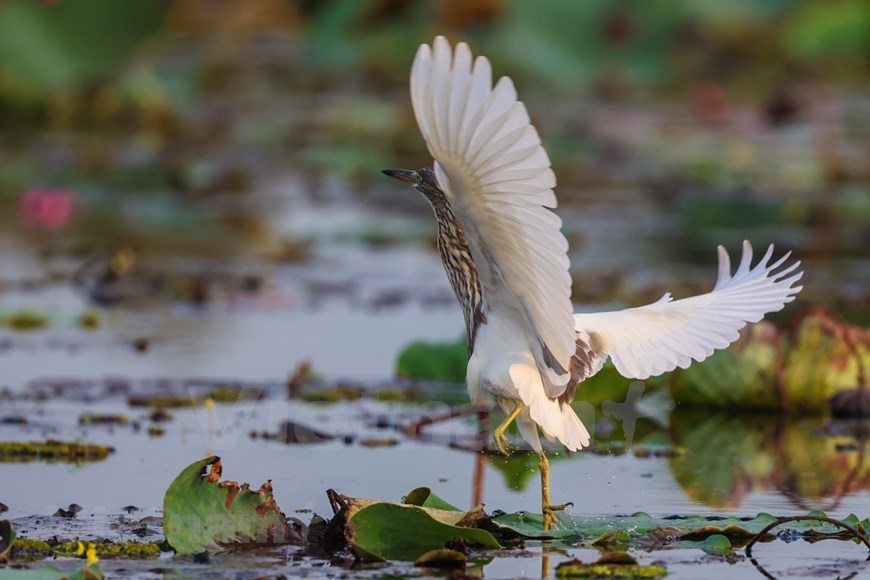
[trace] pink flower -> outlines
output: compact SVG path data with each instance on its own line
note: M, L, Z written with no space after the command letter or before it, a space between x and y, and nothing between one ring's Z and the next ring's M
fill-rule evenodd
M52 231L61 229L69 222L72 212L75 194L67 190L57 189L44 189L34 188L24 193L21 198L19 204L20 213L25 224L29 226L41 227Z

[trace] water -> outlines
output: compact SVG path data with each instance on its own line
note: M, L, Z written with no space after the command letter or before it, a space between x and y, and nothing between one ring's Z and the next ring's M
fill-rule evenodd
M86 539L127 536L110 525L128 504L141 508L133 517L161 516L164 490L183 467L211 453L223 458L224 478L258 484L271 479L278 503L287 514L307 521L310 512L331 516L325 491L331 488L348 495L396 501L413 488L424 485L460 507L481 499L489 511L538 510L537 463L520 455L509 461L450 447L447 441L471 441L478 429L475 419L460 419L430 428L434 440L416 440L376 426L379 417L401 425L448 408L443 402L432 406L383 402L373 399L327 405L286 399L283 383L299 361L309 358L326 383L344 378L368 384L390 383L397 351L411 339L454 340L462 323L434 255L418 246L371 249L334 244L305 264L275 267L266 293L222 296L202 306L173 303L107 309L97 330L85 330L74 324L75 316L91 307L86 295L65 283L47 283L34 290L10 289L2 295L6 312L25 306L50 314L48 329L1 334L3 381L11 396L0 401L0 417L27 417L29 425L0 424L0 441L60 439L111 445L116 451L103 462L77 464L35 462L2 464L0 500L9 506L8 516L27 537L49 537L60 532ZM836 517L870 512L870 474L863 464L863 452L837 445L856 439L824 433L835 431L824 420L791 420L677 411L662 432L682 453L675 456L640 458L634 454L552 453L553 502L574 502L573 513L597 517L643 511L653 514L794 515L821 508ZM266 389L264 400L175 410L163 436L148 437L148 410L127 406L127 395L106 393L106 384L123 379L132 395L158 389L159 380L195 378L201 384L234 381ZM847 542L824 542L809 549L778 543L763 546L765 565L779 573L847 569L859 549ZM536 576L573 557L594 559L587 549L552 550L540 542L529 542L525 553L492 559L482 566L485 576ZM693 549L638 555L642 563L664 561L672 571L697 578L750 571L748 560L727 563ZM251 437L251 432L273 431L287 419L341 437L313 445L291 445ZM279 551L262 559L220 557L215 567L230 576L252 567L278 571L286 565L287 554ZM141 426L80 426L77 419L84 413L124 414ZM75 523L44 518L73 502L84 507ZM51 384L72 385L43 401L23 397ZM359 444L361 439L395 437L396 446L368 448ZM319 564L305 560L292 565L317 578ZM192 573L182 561L165 563L180 573ZM141 353L132 342L147 336L149 347ZM413 573L406 565L393 565L394 572ZM203 392L190 385L190 395Z

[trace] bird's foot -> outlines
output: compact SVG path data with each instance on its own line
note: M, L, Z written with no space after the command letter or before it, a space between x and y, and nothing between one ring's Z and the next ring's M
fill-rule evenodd
M494 440L496 445L501 453L505 456L510 456L515 447L510 441L506 435L504 435L503 431L496 430L493 434Z
M547 504L543 506L544 530L552 530L554 526L558 521L556 513L558 511L566 510L569 506L573 507L573 502L569 502L564 504L551 505Z

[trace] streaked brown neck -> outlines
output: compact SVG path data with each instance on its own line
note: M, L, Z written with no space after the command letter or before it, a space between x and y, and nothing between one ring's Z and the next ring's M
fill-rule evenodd
M424 176L423 181L417 188L429 201L434 211L438 227L437 244L442 263L455 294L463 310L466 327L469 357L472 353L478 329L487 320L482 308L482 296L477 269L474 262L466 236L453 211L450 203L443 191L438 185L431 170L422 170L429 174Z

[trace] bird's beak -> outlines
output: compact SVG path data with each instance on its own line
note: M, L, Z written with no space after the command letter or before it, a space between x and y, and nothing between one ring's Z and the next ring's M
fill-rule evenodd
M414 184L418 183L417 182L417 175L416 171L411 170L399 169L386 169L381 172L390 177L409 183Z

